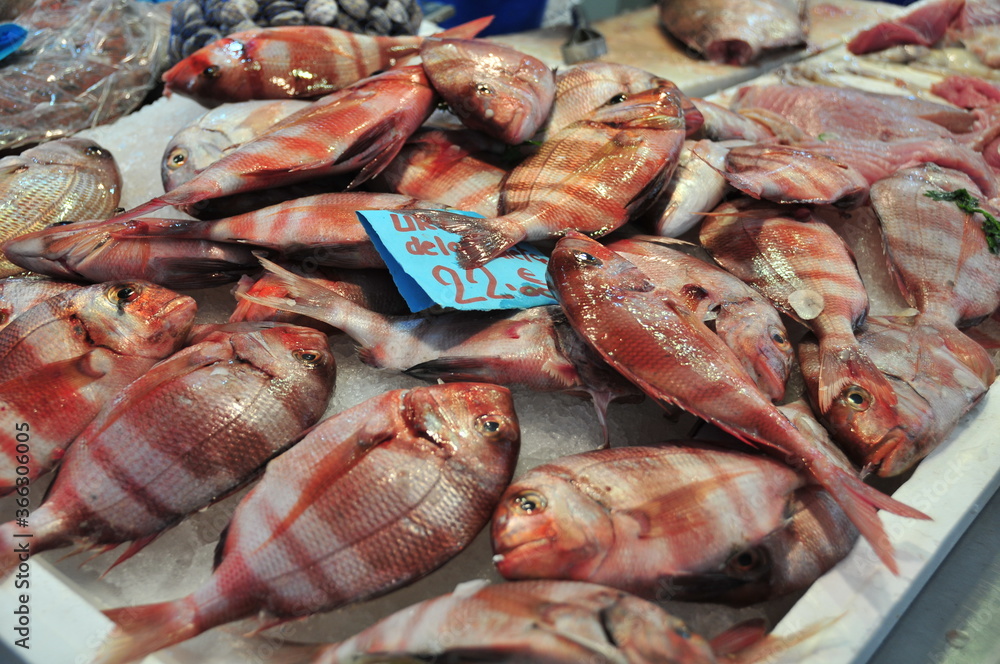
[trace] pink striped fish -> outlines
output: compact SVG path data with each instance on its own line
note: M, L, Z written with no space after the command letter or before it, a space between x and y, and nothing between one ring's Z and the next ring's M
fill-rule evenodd
M549 280L572 326L603 356L605 360L660 404L678 406L714 424L742 440L758 444L774 455L779 455L829 492L891 571L897 571L891 544L878 518L876 507L915 518L927 516L862 483L857 476L836 465L806 434L797 430L754 385L730 349L682 303L665 301L642 271L620 256L579 233L571 233L558 242L549 264Z
M326 96L301 111L291 114L264 133L249 141L203 170L186 183L113 219L117 222L137 217L168 205L185 206L228 195L280 186L341 173L357 173L351 185L355 186L376 174L393 159L405 141L433 111L436 97L420 65L415 65L392 70L366 78L344 89Z
M0 278L0 331L5 327L16 317L37 304L51 297L67 291L77 289L81 285L34 276Z
M869 307L868 296L848 246L829 226L808 216L799 221L785 216L786 210L744 201L723 204L701 227L700 240L705 248L720 265L762 293L781 311L802 323L818 336L821 352L818 403L821 412L826 412L835 399L864 399L867 408L880 412L887 422L892 422L896 400L892 387L858 345L854 332L865 320Z
M484 142L470 131L444 130L421 130L410 138L397 156L378 177L377 185L395 193L431 201L459 210L476 212L485 216L494 216L498 214L501 183L508 171L495 163L497 156L484 151Z
M111 282L84 287L66 292L43 301L16 318L0 332L0 376L7 380L41 370L47 365L82 356L99 346L123 356L143 357L159 359L168 354L178 340L185 338L190 328L196 307L194 299L146 282Z
M333 389L335 363L324 335L312 329L258 324L256 330L236 333L219 331L163 361L118 393L73 443L43 504L30 514L31 554L74 544L85 547L134 542L118 562L128 558L184 516L202 508L246 482L259 467L290 444L322 416ZM14 543L22 530L13 522L0 526L0 540ZM4 571L17 562L6 555L2 564Z
M179 62L162 75L166 94L178 92L209 106L224 102L234 102L255 99L276 99L321 96L343 88L377 72L394 66L417 54L423 38L415 36L369 36L322 26L279 26L234 33L209 44ZM491 22L492 17L485 17L451 29L442 35L472 38Z
M551 69L538 59L502 44L483 40L428 38L420 46L420 56L428 76L437 91L465 126L484 133L508 144L517 145L532 137L549 116L555 93L555 79Z
M388 592L429 573L463 549L489 520L489 515L511 477L518 453L520 432L509 391L502 387L462 383L387 392L321 422L297 445L269 463L262 479L239 503L219 547L215 571L209 581L191 595L173 601L106 611L121 628L94 661L107 664L131 661L227 622L257 615L272 623L331 609Z
M501 217L481 219L446 213L426 211L418 214L423 220L463 236L456 254L461 267L468 269L477 267L498 256L522 240L540 240L558 237L568 230L576 230L599 237L619 227L650 202L670 178L676 166L685 135L685 124L680 95L672 83L659 79L656 88L618 100L614 99L587 119L571 125L545 141L540 151L517 166L507 176L501 194Z

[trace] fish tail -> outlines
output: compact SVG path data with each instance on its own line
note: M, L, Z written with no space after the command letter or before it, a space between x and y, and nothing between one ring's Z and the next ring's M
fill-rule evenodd
M123 607L104 611L105 615L117 624L118 628L112 631L94 659L93 664L120 664L139 660L154 652L197 636L210 626L202 626L198 618L197 606L193 594L177 600L131 607Z
M438 38L471 39L475 37L492 23L494 16L488 15L450 28L441 32L434 34L433 37Z
M61 519L51 517L51 513L45 505L30 513L30 524L20 527L16 520L0 525L0 580L4 579L28 561L30 556L70 544L70 539L62 532Z
M818 404L821 413L826 413L830 408L834 400L847 386L856 385L868 391L876 402L891 407L897 403L897 397L894 389L879 369L857 344L852 335L848 343L840 344L831 344L825 338L822 344L818 380Z
M462 236L456 251L459 266L465 269L472 269L478 267L499 256L525 238L525 232L522 226L507 220L499 223L498 218L490 219L466 216L450 212L433 210L424 210L411 214L418 220L436 226L441 229Z
M862 535L870 544L875 553L894 574L898 574L898 566L895 560L894 549L878 515L877 509L882 509L904 517L922 519L930 519L927 515L886 495L873 487L865 484L855 475L823 459L818 461L810 467L810 471L816 480L826 489Z
M807 640L837 622L842 616L837 616L817 621L794 633L786 636L767 635L753 640L752 635L748 634L748 643L740 649L727 653L724 648L716 649L716 642L723 644L734 639L730 632L749 631L752 627L745 627L743 622L717 636L711 643L713 649L720 661L724 661L728 664L756 664L774 661L776 656Z

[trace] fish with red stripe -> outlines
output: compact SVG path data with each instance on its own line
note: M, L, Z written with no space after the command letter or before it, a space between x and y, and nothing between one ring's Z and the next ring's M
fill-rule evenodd
M31 513L32 555L73 544L84 547L134 542L118 561L128 558L184 516L204 507L242 485L269 459L283 450L322 416L332 392L336 365L325 336L313 329L257 323L256 328L238 332L216 331L153 367L118 393L74 441L43 504ZM23 530L13 522L0 526L0 539L14 543ZM16 562L8 556L1 564L5 573Z
M493 508L512 475L519 448L520 432L509 391L499 386L460 383L386 392L321 422L299 443L269 463L261 481L240 501L220 543L213 576L194 593L174 601L110 610L105 613L122 628L107 643L94 662L108 664L131 661L230 621L255 616L274 624L383 594L430 573L467 546L488 521Z
M927 516L862 483L857 476L832 462L815 442L795 427L752 382L731 350L682 302L666 301L637 266L580 233L571 233L558 242L549 264L548 279L571 324L611 365L663 406L675 405L786 461L828 491L891 571L897 571L893 548L876 513L876 507L916 519Z
M176 92L192 98L207 106L254 99L273 99L318 97L339 90L379 71L388 69L418 54L423 38L416 36L370 36L322 26L277 26L234 33L209 44L179 62L162 75L166 95ZM471 38L487 27L493 17L484 17L451 29L439 35Z

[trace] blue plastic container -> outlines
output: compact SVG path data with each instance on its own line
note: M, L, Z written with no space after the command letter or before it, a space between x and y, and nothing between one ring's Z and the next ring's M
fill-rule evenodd
M447 4L453 5L456 11L455 15L440 24L447 28L492 14L494 19L490 26L479 35L484 36L520 32L536 29L540 26L547 2L535 0L442 0Z

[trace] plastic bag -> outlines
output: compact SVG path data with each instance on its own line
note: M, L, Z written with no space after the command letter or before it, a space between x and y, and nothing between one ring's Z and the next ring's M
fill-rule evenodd
M166 47L169 34L169 13L161 7L129 0L37 0L13 21L29 30L28 38L19 50L0 63L0 151L69 135L83 129L110 122L135 109L155 85L166 66Z

